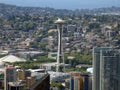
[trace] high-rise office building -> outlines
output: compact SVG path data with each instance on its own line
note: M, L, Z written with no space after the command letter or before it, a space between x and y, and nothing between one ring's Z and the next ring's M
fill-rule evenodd
M77 73L73 73L71 74L72 76L70 80L70 90L92 90L92 86L91 88L92 84L92 80L91 77L92 79L91 74L86 74L88 73L84 74Z
M4 90L8 90L8 83L11 82L15 82L17 78L17 76L16 69L12 66L8 66L5 68L4 81Z
M120 55L117 50L116 50L112 48L99 48L97 47L93 49L93 83L92 90L120 90Z

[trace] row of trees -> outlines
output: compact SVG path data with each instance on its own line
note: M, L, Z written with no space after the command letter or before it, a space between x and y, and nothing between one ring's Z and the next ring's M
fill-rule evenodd
M72 67L74 67L79 64L92 64L92 55L88 54L84 54L76 53L72 53L69 55L65 55L65 63L71 64ZM76 57L72 59L70 59L66 58L69 56Z
M92 56L90 55L85 55L78 53L71 53L70 55L66 54L65 55L65 63L67 64L71 64L72 68L75 68L76 65L81 64L91 64L92 62ZM56 59L51 59L47 57L49 56L46 55L44 56L39 56L32 60L28 60L25 62L18 62L14 63L14 65L19 66L22 68L27 69L32 68L36 68L42 63L47 63L56 62ZM66 58L69 56L75 57L76 58L69 60L71 59Z

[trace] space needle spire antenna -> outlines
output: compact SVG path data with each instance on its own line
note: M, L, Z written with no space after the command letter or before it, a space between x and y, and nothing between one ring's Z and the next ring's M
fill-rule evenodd
M64 57L63 52L62 41L62 37L63 25L65 22L65 21L59 18L57 18L59 19L55 21L55 24L57 24L58 34L58 46L57 59L56 71L59 72L64 72L63 69L64 67L65 69L64 62Z

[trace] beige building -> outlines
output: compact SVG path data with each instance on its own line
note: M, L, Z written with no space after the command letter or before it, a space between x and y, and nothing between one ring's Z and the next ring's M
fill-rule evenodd
M25 80L25 72L23 70L19 70L18 72L17 70L17 79L20 80Z

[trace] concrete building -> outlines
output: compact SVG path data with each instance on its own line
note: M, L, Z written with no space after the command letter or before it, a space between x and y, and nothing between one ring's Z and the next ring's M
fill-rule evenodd
M17 76L16 69L12 66L8 66L5 68L4 81L4 90L8 90L8 83L11 82L16 82Z
M92 90L120 90L120 69L119 71L120 67L120 54L117 52L118 51L112 48L97 48L99 47L93 49L93 83Z
M75 39L80 39L82 36L82 34L78 32L74 32L74 39L77 40Z
M35 83L35 81L34 77L27 77L26 80L26 85L28 89Z
M75 25L67 25L67 31L70 32L77 32L77 26Z
M116 35L116 32L111 30L106 31L106 34L104 34L108 37L112 37Z
M18 70L17 73L17 79L20 80L25 80L25 71L21 70Z
M70 74L69 73L57 72L52 71L48 71L48 72L50 75L50 80L54 82L65 82L63 81L67 78L70 78Z
M19 82L9 82L8 85L8 90L24 90L24 84L23 84Z

